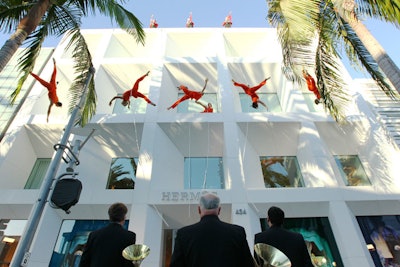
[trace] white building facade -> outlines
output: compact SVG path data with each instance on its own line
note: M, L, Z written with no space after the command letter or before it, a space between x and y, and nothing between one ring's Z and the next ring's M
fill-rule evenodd
M245 227L250 249L254 244L254 235L264 229L267 208L274 205L283 208L286 216L285 227L304 235L316 266L383 266L390 263L400 267L400 256L387 239L385 249L377 238L382 237L375 231L382 222L394 229L393 239L400 228L400 206L399 151L381 118L359 83L348 78L351 97L347 111L347 123L339 124L318 105L313 104L314 97L304 86L300 88L287 81L281 71L281 51L275 29L239 28L186 28L182 29L146 29L146 46L137 45L133 37L120 30L85 30L84 34L93 58L97 99L97 113L84 128L74 128L69 144L84 140L93 132L79 153L79 164L74 169L83 187L78 203L70 208L70 213L46 205L33 240L27 266L72 266L74 248L86 241L88 233L107 222L107 209L113 202L124 202L129 208L128 228L137 234L137 243L147 244L152 250L141 266L168 266L173 244L174 233L181 227L198 221L197 205L201 192L215 192L220 196L222 204L221 219ZM27 220L38 197L41 181L55 152L54 145L59 143L69 116L67 104L69 100L68 89L74 76L70 52L64 50L68 42L61 42L52 53L57 63L58 96L64 107L53 107L48 124L45 119L49 102L46 89L36 82L1 142L0 167L0 217L6 226L2 238L8 237L18 241L22 233L7 233L13 225ZM213 104L214 113L202 113L203 108L192 100L186 100L174 109L168 109L181 95L176 86L183 85L196 92L202 90L206 77L209 81L200 102ZM109 105L110 99L132 88L134 82L148 71L149 75L140 82L139 90L157 105L149 105L141 98L131 98L130 108L122 106L119 98ZM232 80L255 86L269 76L268 83L256 92L269 108L252 109L250 97L244 94L242 89L233 85ZM50 56L40 75L43 79L51 76L53 64ZM62 161L55 177L64 178L68 165ZM3 240L2 246L16 248Z

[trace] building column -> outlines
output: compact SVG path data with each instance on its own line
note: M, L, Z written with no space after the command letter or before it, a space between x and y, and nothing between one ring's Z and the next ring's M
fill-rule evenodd
M42 267L48 265L51 259L56 243L60 229L63 219L56 213L60 212L51 207L47 204L43 212L42 216L36 231L36 234L32 242L30 250L31 254L28 260L28 267Z
M302 121L301 128L299 134L297 153L297 157L303 176L305 187L337 187L338 183L333 170L331 166L336 165L331 155L330 155L328 147L324 143L314 122L310 121Z
M136 244L142 244L147 245L150 249L150 254L142 261L141 267L162 266L163 246L163 221L162 219L155 209L147 204L134 204L130 213L130 219L129 230L130 230L136 233Z
M368 266L373 267L375 266L369 253L366 247L365 240L362 234L356 219L353 213L349 209L344 201L331 201L329 204L329 212L328 217L341 257L344 266L349 267L357 267L361 266L366 267Z

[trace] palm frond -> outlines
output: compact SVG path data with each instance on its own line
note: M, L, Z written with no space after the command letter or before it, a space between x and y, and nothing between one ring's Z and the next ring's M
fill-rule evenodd
M364 45L354 31L345 20L341 20L342 26L343 37L346 44L346 52L349 58L354 62L357 60L362 64L356 63L363 66L371 76L372 78L377 84L389 97L394 98L395 94L391 86L387 83L384 75L380 70L378 65Z
M371 0L364 0L358 1L358 5L355 8L355 14L361 14L365 16L370 18L374 18L379 20L389 22L399 28L400 24L400 1L396 0L385 0L381 1Z
M104 15L114 20L119 26L119 27L135 37L137 42L137 43L145 44L145 33L143 29L143 25L137 17L127 10L122 6L114 1L105 1L97 0L97 7L100 12Z
M10 33L15 31L21 20L27 13L30 8L35 4L33 3L24 2L13 0L12 1L8 0L9 1L0 1L0 31L6 33Z
M36 60L39 55L43 43L47 35L47 31L45 27L41 27L33 33L27 40L27 46L24 51L19 60L17 67L22 74L18 81L17 87L12 93L10 97L10 102L13 104L16 100L21 90L24 83L28 77L30 72L32 71L35 65Z
M91 55L86 42L78 27L69 33L70 40L67 46L67 50L73 47L72 56L74 60L74 67L76 76L70 88L70 93L71 97L70 101L69 110L71 113L79 101L83 94L84 85L89 72L89 69L93 67ZM97 98L95 90L94 81L93 76L89 84L88 92L86 100L80 115L81 115L75 123L75 125L79 125L83 127L85 125L89 122L90 118L95 114Z

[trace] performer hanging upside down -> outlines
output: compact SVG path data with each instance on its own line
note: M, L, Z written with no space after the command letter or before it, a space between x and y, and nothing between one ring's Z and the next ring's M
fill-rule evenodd
M183 91L185 95L176 101L173 105L166 109L170 110L172 108L174 108L180 103L186 100L191 99L195 99L195 102L199 104L198 100L204 95L204 91L207 85L208 80L206 77L204 86L201 92L189 90L187 86L181 85L178 88L177 86L178 90L182 90Z
M243 84L235 82L232 78L233 85L236 86L237 86L242 88L246 94L250 96L252 100L252 107L256 109L258 108L258 103L259 103L265 107L268 111L268 108L266 104L261 101L256 93L256 91L264 85L265 85L267 80L271 78L269 77L268 77L259 84L257 86L251 87L248 85Z
M207 106L202 103L198 101L196 103L202 106L205 109L200 113L213 113L213 107L211 103L208 103Z
M62 107L62 103L59 100L56 91L58 82L56 82L56 73L57 75L56 62L54 58L53 57L54 69L53 67L53 72L51 78L49 82L47 82L42 79L37 75L31 72L30 73L36 80L40 82L43 86L47 88L48 92L48 96L50 101L50 104L48 108L47 117L47 123L48 121L52 106L55 105L58 107Z
M149 70L147 73L138 79L136 81L133 86L131 90L128 90L124 92L122 96L116 96L111 99L109 103L110 107L112 105L112 101L113 101L116 99L122 99L121 105L126 106L128 105L128 108L130 108L130 100L129 100L131 96L135 98L141 97L142 98L148 103L154 106L156 106L156 104L154 103L143 94L138 91L139 87L139 83L151 72Z
M312 91L316 97L314 103L318 105L320 102L321 97L317 87L314 79L307 71L303 69L302 74L303 72L303 76L306 80L307 86L309 91Z

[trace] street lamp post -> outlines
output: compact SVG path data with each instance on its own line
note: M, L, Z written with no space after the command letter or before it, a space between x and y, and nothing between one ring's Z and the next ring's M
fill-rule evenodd
M64 151L65 146L66 146L79 111L82 109L86 99L89 84L95 72L95 68L91 67L85 82L82 95L78 105L74 109L71 114L69 121L65 129L60 143L51 162L48 170L41 186L39 196L32 210L20 241L15 252L10 266L13 267L27 266L30 255L30 247L40 220L54 181L56 180L55 176L58 170Z

